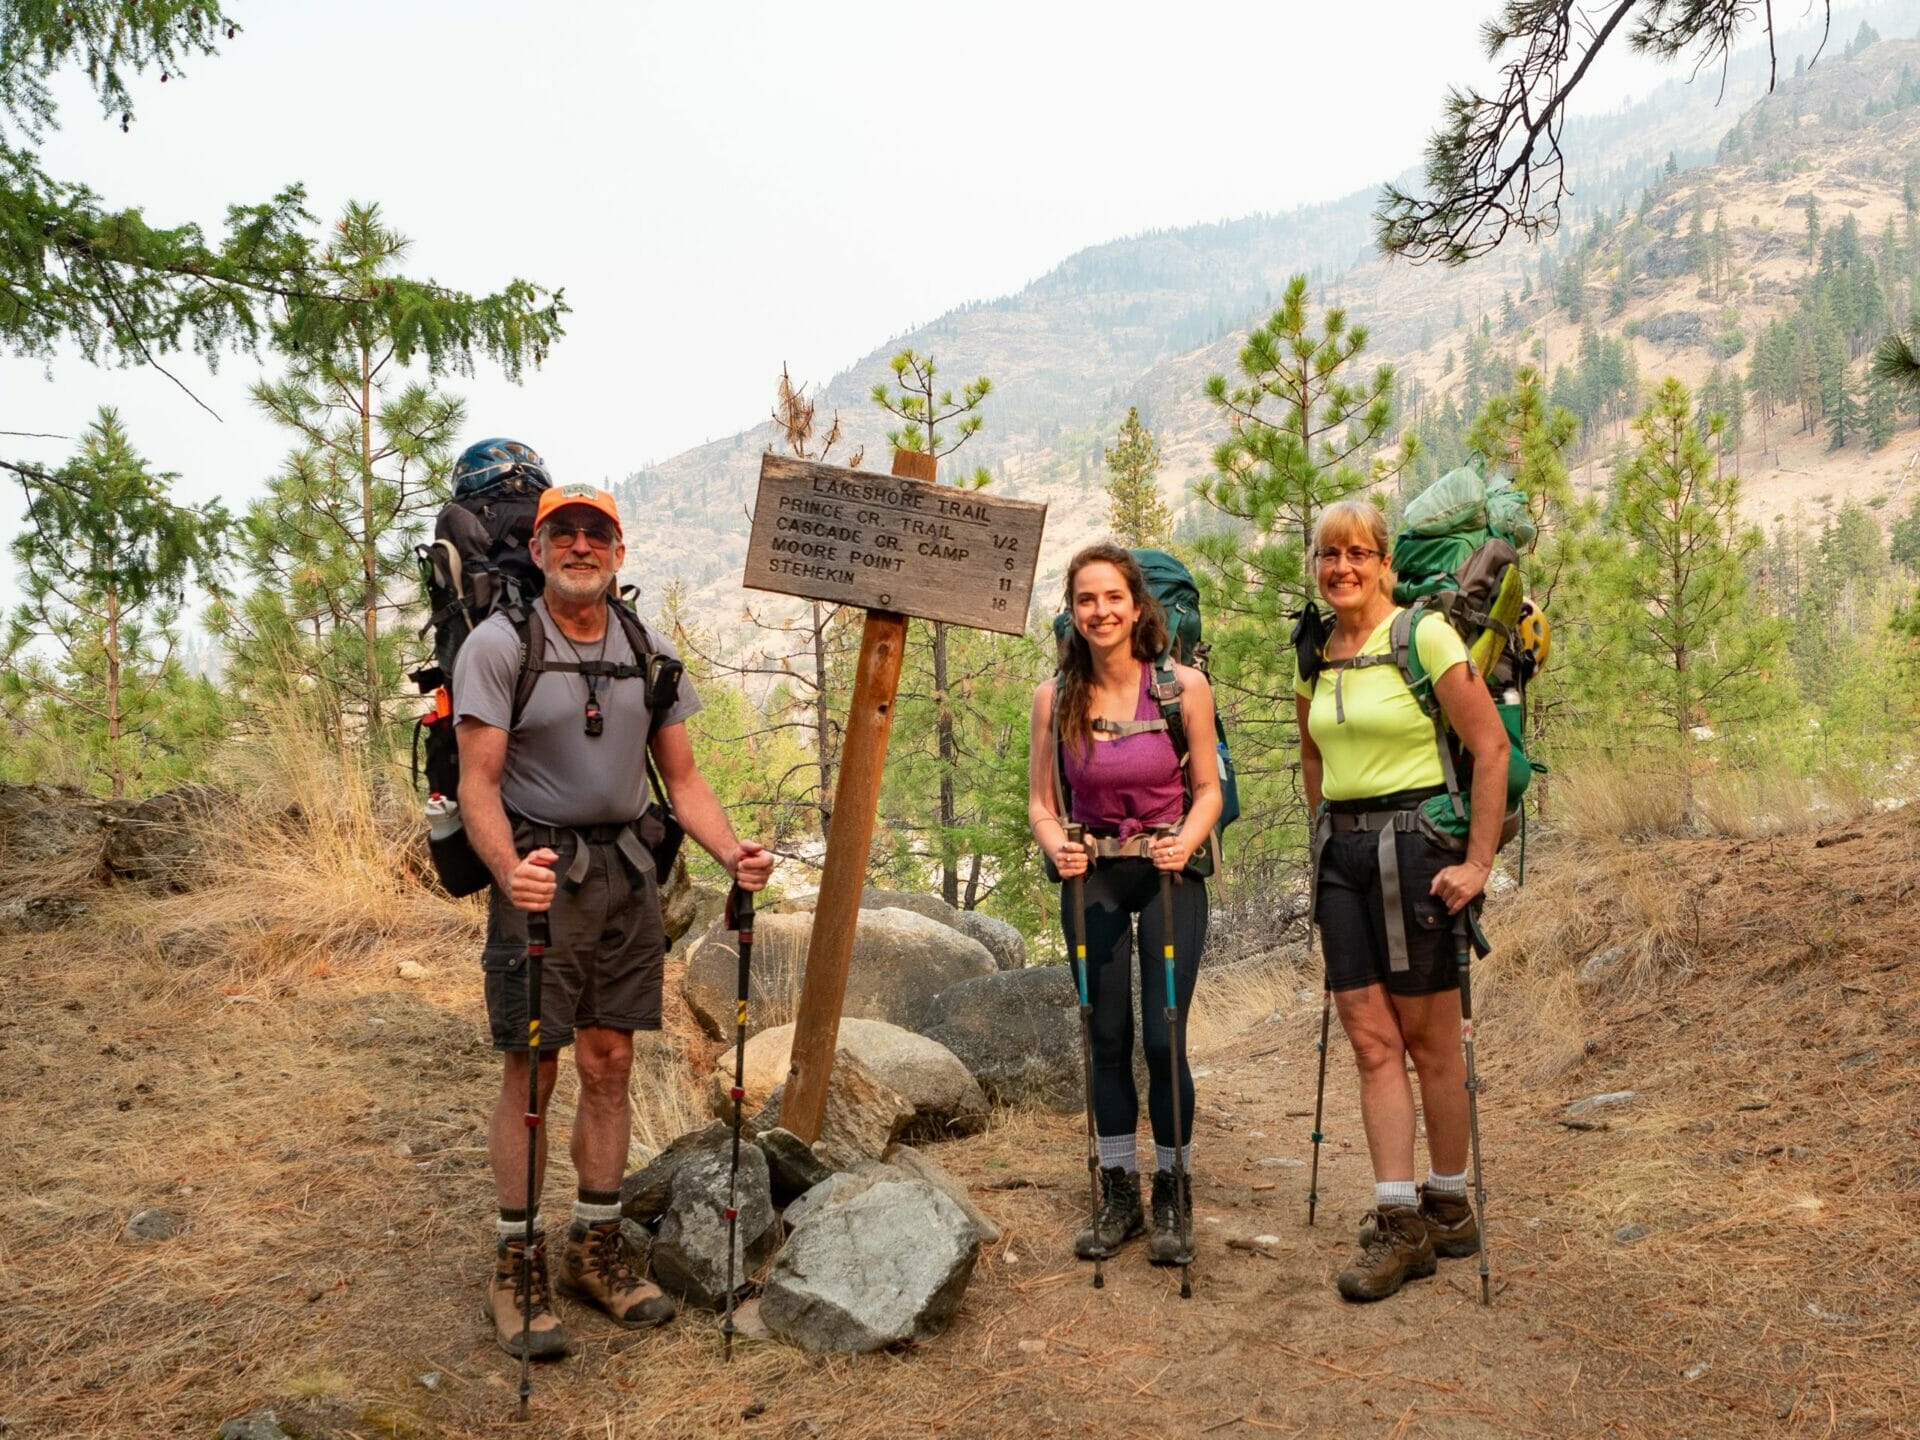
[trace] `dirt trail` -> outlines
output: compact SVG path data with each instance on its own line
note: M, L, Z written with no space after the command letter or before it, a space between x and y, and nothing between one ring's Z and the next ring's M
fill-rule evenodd
M749 1343L726 1368L709 1318L690 1313L664 1332L628 1336L570 1307L583 1353L537 1374L535 1425L513 1427L512 1368L478 1321L489 1211L479 1120L494 1074L467 968L449 960L427 983L403 987L374 961L351 974L223 984L77 935L15 948L0 993L4 1040L0 1261L10 1303L0 1343L0 1411L8 1436L210 1436L221 1420L264 1404L326 1436L1155 1436L1920 1436L1920 1167L1914 1160L1915 988L1901 963L1919 867L1913 820L1873 822L1859 851L1700 841L1670 848L1664 907L1699 946L1695 965L1642 970L1583 1000L1563 958L1543 991L1490 972L1480 1046L1495 1304L1480 1307L1473 1259L1453 1260L1386 1303L1350 1307L1331 1288L1371 1196L1348 1053L1335 1038L1318 1227L1303 1226L1306 1173L1308 1147L1318 995L1286 976L1276 1011L1199 1057L1194 1298L1131 1244L1096 1292L1069 1245L1086 1212L1081 1117L1004 1114L989 1133L933 1148L1001 1227L948 1334L904 1354L826 1359ZM1569 897L1601 878L1570 874L1551 935L1508 934L1509 954L1607 940ZM175 1239L145 1246L120 1237L128 1214L164 1204L186 1224ZM1570 1099L1622 1088L1642 1093L1588 1131L1562 1126ZM572 1099L564 1087L554 1135L563 1148ZM572 1176L557 1164L548 1193L563 1197ZM1259 1254L1226 1243L1276 1236Z

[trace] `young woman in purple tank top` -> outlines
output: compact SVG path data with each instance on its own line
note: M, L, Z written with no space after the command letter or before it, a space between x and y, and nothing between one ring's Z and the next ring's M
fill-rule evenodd
M1174 1086L1177 1074L1186 1132L1191 1133L1195 1091L1185 1055L1175 1056L1165 1016L1163 948L1170 930L1176 957L1175 998L1183 1035L1207 931L1205 880L1182 871L1208 841L1221 810L1212 696L1206 677L1191 667L1176 665L1188 759L1184 776L1165 730L1133 730L1132 722L1158 722L1161 712L1150 691L1153 663L1169 642L1165 619L1134 556L1115 544L1098 544L1079 551L1067 567L1065 603L1071 619L1058 679L1038 686L1033 702L1029 813L1034 836L1063 879L1084 876L1089 999L1092 1007L1093 1101L1101 1169L1102 1203L1094 1224L1075 1241L1082 1259L1108 1254L1145 1229L1135 1152L1139 1107L1133 1072L1132 968L1138 955L1144 1052L1149 1074L1148 1104L1156 1149L1150 1262L1186 1264L1176 1212ZM1172 915L1162 913L1160 872L1182 875L1172 889ZM1056 738L1072 811L1063 810L1055 780ZM1072 843L1065 833L1068 820L1109 844ZM1071 938L1068 889L1063 886L1061 924ZM1094 852L1123 844L1129 854L1096 859ZM1178 826L1171 835L1154 835L1162 825Z

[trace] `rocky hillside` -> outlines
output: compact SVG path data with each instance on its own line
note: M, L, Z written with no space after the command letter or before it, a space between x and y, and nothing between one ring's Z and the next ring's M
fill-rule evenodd
M954 383L983 372L995 381L986 428L959 458L991 469L999 492L1052 505L1038 594L1049 595L1066 552L1105 527L1101 452L1132 404L1163 441L1162 489L1175 508L1198 507L1189 486L1206 472L1222 426L1202 393L1207 375L1231 370L1248 323L1261 319L1292 273L1309 273L1315 298L1342 305L1372 333L1368 360L1400 367L1404 419L1416 428L1448 399L1472 401L1467 353L1479 334L1479 376L1532 359L1551 371L1577 358L1583 329L1630 345L1642 378L1673 372L1699 382L1717 359L1743 371L1749 354L1732 347L1796 305L1814 264L1804 252L1804 198L1812 193L1831 224L1852 213L1871 251L1888 217L1903 216L1904 167L1920 150L1920 109L1900 101L1920 63L1920 42L1885 40L1848 55L1837 37L1816 65L1766 96L1764 54L1735 64L1722 97L1712 79L1670 84L1641 103L1569 127L1570 172L1578 183L1559 236L1539 247L1518 240L1462 271L1382 261L1369 248L1373 185L1327 205L1129 238L1079 252L1014 296L964 307L886 343L820 389L822 412L838 409L851 442L835 456L865 447L867 468L885 469L885 419L866 396L902 346L933 354ZM654 541L633 568L652 600L670 575L680 576L722 632L741 609L739 583L758 458L776 439L770 421L628 476L623 500L657 519ZM1864 458L1860 447L1828 453L1829 434L1766 434L1750 422L1746 468L1755 516L1892 488L1912 441ZM1728 255L1711 287L1691 270L1688 227L1698 201L1709 229L1724 214ZM1586 283L1578 298L1541 278L1580 254ZM1879 6L1875 21L1889 31L1920 5ZM1813 50L1818 34L1787 36L1786 55ZM1860 22L1842 13L1840 35Z

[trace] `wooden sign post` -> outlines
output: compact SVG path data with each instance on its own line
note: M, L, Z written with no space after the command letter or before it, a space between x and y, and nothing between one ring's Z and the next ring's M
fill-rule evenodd
M905 647L909 615L1018 635L1025 627L1046 506L936 486L934 456L896 450L891 477L770 455L763 458L744 583L749 587L862 607L866 614L792 1047L792 1061L782 1104L782 1126L811 1144L822 1124Z

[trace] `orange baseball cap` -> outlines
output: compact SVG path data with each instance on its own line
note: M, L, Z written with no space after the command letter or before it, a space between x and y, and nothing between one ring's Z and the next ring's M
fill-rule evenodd
M624 534L615 498L608 492L583 483L550 487L542 492L536 511L534 525L536 530L547 522L553 513L565 507L580 505L597 510L611 520L617 533Z

